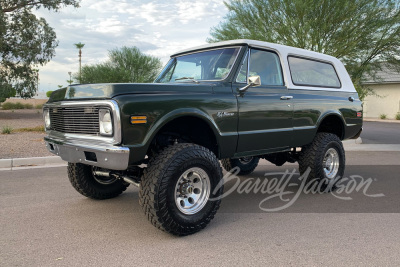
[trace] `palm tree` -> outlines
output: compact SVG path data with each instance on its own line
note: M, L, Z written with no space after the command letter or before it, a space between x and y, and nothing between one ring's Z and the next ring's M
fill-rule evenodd
M75 44L74 44L77 49L79 49L79 83L81 83L81 59L82 53L81 49L83 48L85 44L83 44L80 42Z

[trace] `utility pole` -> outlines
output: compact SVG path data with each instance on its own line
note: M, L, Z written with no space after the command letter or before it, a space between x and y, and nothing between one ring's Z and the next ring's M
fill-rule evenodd
M72 72L68 72L70 78L69 81L70 86L72 82L71 76Z

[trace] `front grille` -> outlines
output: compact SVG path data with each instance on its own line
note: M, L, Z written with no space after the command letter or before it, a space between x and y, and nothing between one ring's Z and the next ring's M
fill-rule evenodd
M50 115L51 126L49 127L53 130L65 133L89 134L94 135L99 135L99 107L78 107L52 107L49 109Z

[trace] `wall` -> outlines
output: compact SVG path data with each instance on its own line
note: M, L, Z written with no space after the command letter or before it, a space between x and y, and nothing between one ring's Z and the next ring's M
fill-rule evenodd
M394 119L396 114L396 113L400 112L400 82L395 84L389 84L369 85L370 88L374 89L375 93L382 97L370 96L366 97L364 101L364 117L375 118L379 118L381 114L386 114L388 119Z

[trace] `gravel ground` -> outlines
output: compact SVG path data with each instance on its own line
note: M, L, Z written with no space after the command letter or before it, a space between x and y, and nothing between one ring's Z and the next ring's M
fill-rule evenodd
M47 151L43 139L46 133L34 132L17 132L19 133L5 134L0 134L0 159L13 158L36 157L52 156L53 154ZM10 110L0 110L0 130L5 126L9 126L14 129L25 128L29 128L43 125L42 112L41 110L31 109L33 110L16 110L13 112Z

